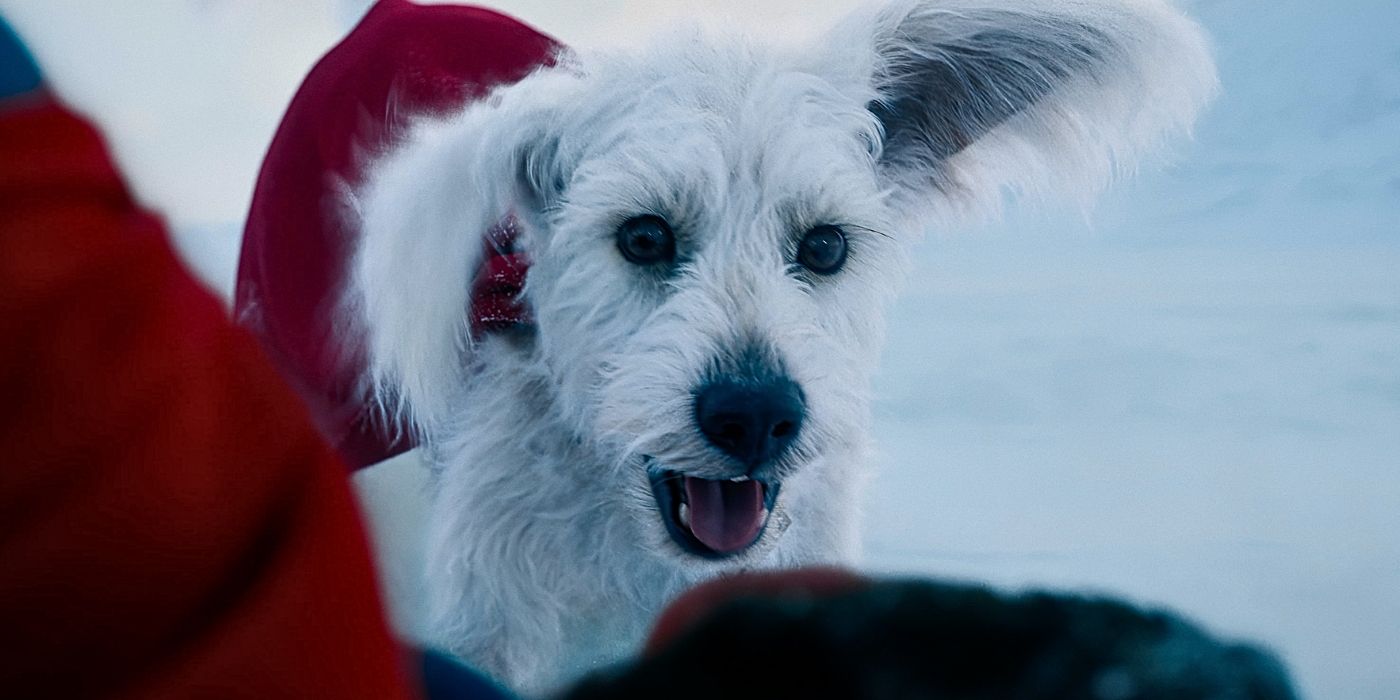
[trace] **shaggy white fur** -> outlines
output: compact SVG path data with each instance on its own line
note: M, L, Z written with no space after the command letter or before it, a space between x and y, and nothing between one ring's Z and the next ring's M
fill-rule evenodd
M1186 129L1217 86L1208 47L1195 24L1158 0L899 0L858 14L811 47L771 47L750 38L680 30L636 53L573 54L447 119L419 125L375 167L367 187L353 198L363 235L346 309L368 338L375 394L383 409L410 417L435 471L427 579L435 640L525 692L539 692L635 649L655 613L682 588L727 570L856 560L862 486L869 471L869 381L880 349L884 311L905 272L906 250L925 229L995 212L1004 190L1087 198L1169 134ZM696 428L695 390L751 349L802 387L807 410L793 448L765 468L764 479L783 485L767 527L753 546L729 557L699 557L680 546L664 527L648 468L720 480L740 473ZM471 338L464 314L485 231L510 210L519 214L533 264L524 295L537 320L535 331ZM662 216L676 233L676 261L659 267L630 264L618 250L617 230L630 217ZM795 252L805 232L836 224L850 245L847 263L834 275L818 275L796 263Z

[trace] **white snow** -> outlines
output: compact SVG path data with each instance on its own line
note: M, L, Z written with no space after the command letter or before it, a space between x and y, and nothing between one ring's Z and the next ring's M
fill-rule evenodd
M1013 211L1005 223L975 234L940 232L925 245L918 275L897 309L879 390L877 428L885 457L869 515L868 560L875 569L985 580L1012 587L1053 586L1106 592L1185 611L1221 633L1252 637L1275 647L1289 661L1307 698L1400 698L1400 38L1400 5L1382 0L1327 3L1218 0L1190 5L1217 40L1224 92L1172 169L1145 175L1108 196L1089 226L1069 213Z
M1075 212L1010 210L1006 222L977 231L937 231L924 243L909 291L893 311L890 343L878 384L878 436L883 456L868 515L867 559L874 570L990 581L1008 587L1049 586L1104 592L1183 610L1223 634L1247 636L1275 647L1290 662L1307 698L1377 700L1400 697L1400 36L1400 5L1393 1L1201 0L1186 3L1216 37L1225 92L1170 168L1148 172L1110 194L1087 225ZM137 39L89 22L90 43L63 40L79 4L0 0L0 8L31 36L41 60L60 63L65 92L102 120L147 200L175 216L181 244L197 271L225 294L232 281L239 226L227 213L245 206L258 154L298 76L332 37L324 27L354 14L360 1L314 3L322 10L278 15L272 41L248 41L273 20L233 22L230 6L215 2L180 5L178 13L147 12ZM412 628L420 472L409 457L359 475L401 624ZM599 3L596 12L566 11L537 0L499 2L567 41L618 41L679 13L640 0ZM203 22L228 31L198 33L213 57L166 76L171 52L192 52L185 26ZM211 98L209 91L229 82L230 65L271 66L265 87L255 74L234 82L247 94ZM786 5L749 9L758 28L778 22ZM179 81L210 74L204 89L175 90L141 83ZM833 0L802 21L810 28L852 1ZM173 117L227 110L224 122ZM195 157L168 144L200 144L206 155ZM295 18L305 26L300 45L286 25ZM729 13L743 15L745 3L723 1Z

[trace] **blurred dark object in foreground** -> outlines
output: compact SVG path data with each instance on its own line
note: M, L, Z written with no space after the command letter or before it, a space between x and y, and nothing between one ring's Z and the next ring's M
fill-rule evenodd
M896 698L1056 700L1290 700L1296 697L1285 669L1274 657L1255 647L1218 641L1185 620L1170 613L1140 610L1121 602L1050 593L1000 594L982 587L917 580L854 583L833 594L828 586L797 585L783 592L780 574L751 576L760 586L720 582L730 593L721 604L707 594L709 614L688 615L693 621L648 658L590 677L565 696L573 700L597 698Z

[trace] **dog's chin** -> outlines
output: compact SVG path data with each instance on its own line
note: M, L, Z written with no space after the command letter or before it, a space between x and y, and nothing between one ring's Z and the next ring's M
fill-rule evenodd
M708 479L683 473L649 461L647 472L657 513L669 538L684 556L716 561L744 559L767 547L761 545L768 540L769 522L773 519L782 483L741 477L729 479Z

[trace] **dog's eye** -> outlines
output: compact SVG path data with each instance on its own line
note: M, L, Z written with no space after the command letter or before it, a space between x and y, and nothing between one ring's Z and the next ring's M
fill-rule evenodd
M822 225L813 228L806 233L799 245L797 256L797 261L813 272L823 275L835 274L843 265L847 256L847 241L840 228L832 225Z
M675 237L670 227L662 218L652 215L645 215L629 219L620 226L617 233L617 246L624 258L637 265L648 265L672 261L675 256Z

